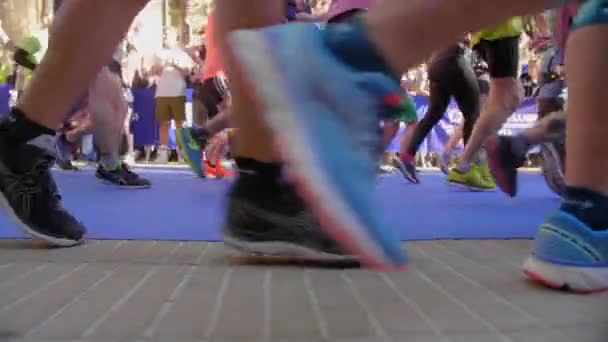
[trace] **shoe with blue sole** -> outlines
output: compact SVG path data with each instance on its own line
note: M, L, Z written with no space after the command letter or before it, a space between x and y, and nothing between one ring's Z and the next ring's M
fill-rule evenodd
M260 103L265 121L277 138L297 190L320 220L322 228L346 250L356 255L365 266L380 270L402 270L407 264L407 258L395 230L385 225L371 195L374 189L377 161L374 153L379 143L378 129L379 119L374 113L379 113L381 105L380 95L399 92L399 85L389 77L375 73L361 73L341 63L324 46L320 30L313 24L293 24L254 31L239 31L232 34L228 41L244 79L253 95Z
M176 134L176 142L184 160L186 161L192 171L198 176L203 178L206 177L205 171L202 160L201 147L199 142L198 142L193 138L192 133L193 128L188 128L186 127L177 129Z
M608 290L608 231L593 231L585 224L572 215L562 211L558 211L550 216L540 228L536 236L532 253L524 265L524 271L527 276L552 288L566 290L577 293L593 293Z

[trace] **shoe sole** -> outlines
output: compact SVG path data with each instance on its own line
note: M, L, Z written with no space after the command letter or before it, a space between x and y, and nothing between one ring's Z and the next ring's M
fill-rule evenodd
M185 149L186 144L185 144L183 136L180 130L176 130L176 141L178 149L183 152L182 157L189 167L193 173L202 178L206 177L203 169L198 167L192 160L188 154L187 149Z
M407 169L404 164L400 161L394 161L396 168L407 181L413 184L420 184L420 180L417 176L413 176Z
M524 274L530 278L550 288L567 291L580 294L588 294L602 292L608 290L608 268L593 268L575 267L559 265L540 260L531 255L524 263Z
M329 261L333 260L340 261L357 260L357 257L339 254L335 254L324 252L293 243L278 241L268 242L253 242L240 240L224 234L223 236L223 240L226 245L232 248L245 253L258 256L281 257L292 257L300 259L304 259L325 260Z
M561 165L561 157L555 148L552 143L545 143L541 148L541 154L543 161L542 173L549 188L558 195L561 196L565 188L564 172Z
M129 189L139 190L146 189L150 189L152 185L138 185L134 186L126 185L119 185L101 178L97 177L96 177L100 183L120 189L128 190Z
M70 167L62 166L63 165L56 164L56 170L58 170L68 172L77 172L81 170L79 168L74 166Z
M472 187L465 184L448 181L448 186L449 186L456 189L461 190L472 192L491 192L495 191L495 188L491 189L487 189L479 188Z
M19 228L28 235L34 238L41 240L50 244L54 246L61 247L71 247L79 245L83 243L87 239L85 234L81 239L77 240L73 240L55 237L42 234L32 229L26 224L18 217L6 198L3 193L0 192L0 205L4 210L8 216L12 220L16 223Z
M249 31L233 33L229 39L230 45L239 62L240 74L245 76L244 80L255 99L264 99L261 107L265 109L263 117L280 142L283 158L294 167L289 172L297 191L317 217L324 231L348 251L359 256L361 263L367 267L379 270L396 270L384 255L384 252L374 243L366 230L355 214L336 195L331 183L318 167L318 163L309 148L308 139L299 129L296 113L285 93L281 76L271 63L272 57L267 53L271 48L259 34ZM253 80L266 80L255 83L256 87L252 87Z

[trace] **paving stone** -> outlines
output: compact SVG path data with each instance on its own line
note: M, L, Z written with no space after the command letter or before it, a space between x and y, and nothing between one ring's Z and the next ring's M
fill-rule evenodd
M245 258L219 243L174 242L94 241L78 248L49 250L29 240L0 241L0 341L31 342L111 342L165 341L186 342L403 342L569 342L602 342L608 334L607 294L577 296L548 290L524 280L520 267L530 248L530 241L438 241L409 243L408 248L415 262L410 272L382 274L343 265L297 265L277 259L264 260Z

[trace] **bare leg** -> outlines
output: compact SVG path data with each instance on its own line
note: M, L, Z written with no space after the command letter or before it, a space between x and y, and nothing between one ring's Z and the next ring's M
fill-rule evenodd
M89 114L88 109L86 109L86 113L80 114L76 114L81 117L77 120L73 121L73 126L74 128L66 132L65 133L66 140L72 143L77 142L83 136L87 134L91 134L93 130L93 125L90 113Z
M407 124L405 134L404 134L400 143L400 152L403 156L404 155L408 153L408 148L412 140L417 128L419 123L416 121L417 122L412 122Z
M383 133L382 144L384 152L388 148L391 143L396 135L399 129L399 122L395 121L387 120L384 122Z
M517 107L522 99L523 91L519 82L516 78L494 78L490 80L490 93L485 107L476 123L472 134L459 161L461 165L469 164L474 161L477 153L482 146L486 138L497 133L500 128Z
M230 105L226 106L221 106L220 113L210 120L207 123L206 129L209 135L212 136L218 133L227 128L231 128L232 113L232 109Z
M459 40L464 32L470 32L495 25L502 20L515 16L530 13L538 13L543 9L558 2L550 0L515 0L507 3L495 1L473 0L452 1L438 0L412 0L408 1L385 1L382 6L376 6L369 11L368 20L369 31L371 38L388 62L395 74L400 74L421 61L438 48ZM394 44L403 41L416 41L416 50L405 44ZM443 24L438 26L438 22Z
M504 19L521 14L539 12L545 5L557 4L557 1L535 0L516 0L508 2L473 0L450 1L446 0L422 0L396 1L386 2L370 12L367 32L359 27L352 27L354 45L367 46L366 35L355 35L362 32L369 34L395 74L400 74L422 59L435 49L457 40L462 33L492 26ZM605 136L608 132L608 117L601 112L606 106L608 100L601 86L608 82L608 61L603 54L608 42L608 30L605 25L587 27L573 34L568 50L572 58L567 58L569 80L575 87L570 95L573 100L569 103L573 108L570 123L577 122L568 128L568 148L572 150L568 157L568 167L577 168L568 174L568 185L582 187L593 193L573 204L585 209L596 206L605 219L608 208L607 201L608 187L608 152L605 147ZM575 220L558 217L555 222L543 227L535 245L535 258L547 252L544 264L556 263L548 270L564 268L564 279L573 279L577 276L586 283L594 280L604 283L591 290L608 288L608 278L606 262L606 234L593 235ZM314 177L306 177L302 172L298 175L306 182L306 186L316 191L309 204L319 199L334 200L352 210L367 197L367 193L363 193L354 200L346 197L340 198L340 191L326 196L320 186L315 187ZM339 233L347 234L355 242L361 230L372 232L381 231L383 226L370 223L368 227L361 225L357 231L345 229ZM345 72L342 80L323 79L323 70L318 77L308 83L312 93L322 80L345 86L350 76ZM383 59L369 54L361 64L373 65L377 70L382 68ZM333 183L342 192L357 183L339 179ZM330 98L315 98L315 92L308 100L329 104L347 104L343 102L332 102ZM378 248L401 248L394 238L392 242L378 243ZM605 12L605 1L595 1L598 16ZM398 266L406 262L395 253L391 261ZM366 175L355 179L371 185L370 178ZM258 68L250 67L253 71L270 70L271 66L265 65ZM369 115L367 108L353 112L358 115ZM415 49L397 42L416 42ZM546 282L561 287L563 279ZM330 170L324 174L330 180L335 180ZM265 94L265 101L271 105L272 96ZM359 239L367 243L373 243L369 236ZM301 147L303 153L315 146ZM319 155L325 152L322 147L315 150ZM338 95L327 89L325 95ZM337 157L329 151L324 157ZM348 228L349 220L344 220L343 226ZM390 263L378 257L378 263ZM306 161L306 157L296 158L299 162ZM242 35L241 39L245 43L247 36ZM339 221L339 214L331 218ZM367 252L364 245L359 251ZM330 210L323 213L331 217ZM588 0L584 6L593 2ZM588 264L588 268L579 265ZM291 76L298 76L296 71ZM356 152L354 148L348 152Z
M272 246L279 244L283 246L279 254L291 256L303 255L297 251L308 250L307 254L312 255L317 251L327 257L335 254L340 259L344 258L343 251L321 231L319 223L297 194L293 185L282 177L283 165L279 163L275 150L274 137L262 119L259 106L250 95L247 88L256 84L245 84L234 56L223 45L225 71L230 82L234 128L238 129L233 153L238 170L238 177L228 194L227 207L227 217L224 224L223 235L224 241L243 250L260 254L277 254ZM228 32L240 29L265 27L284 22L286 10L285 0L271 0L257 1L254 6L244 0L218 0L217 5L217 20L220 37L219 41L226 45Z
M450 137L444 148L444 155L451 156L453 153L455 149L461 141L463 137L463 130L462 125L455 130L454 131Z
M568 43L566 63L568 82L568 116L572 119L567 121L567 154L566 163L567 167L566 182L568 186L586 188L608 196L608 149L606 149L606 136L608 132L608 117L603 109L608 107L608 99L604 87L597 85L605 85L608 81L608 60L603 52L608 45L608 25L596 25L577 30L572 33Z
M525 272L533 278L553 287L568 288L578 292L591 292L608 290L608 266L603 261L608 253L606 249L608 222L608 154L605 142L608 131L608 118L603 110L608 104L605 90L601 85L608 81L608 61L605 57L605 51L608 46L608 17L605 11L606 1L586 1L579 12L584 14L573 22L585 21L586 25L571 32L566 49L567 56L566 61L568 84L568 114L566 144L567 149L566 162L566 188L563 194L564 200L559 211L548 218L546 224L542 226L534 245L534 252L524 265ZM584 250L570 249L570 253L552 247L557 245L586 246ZM586 257L598 250L598 259ZM559 234L551 233L558 230Z
M168 133L171 126L171 125L170 121L163 121L159 123L159 141L160 145L165 147L168 146L169 142L169 133Z
M112 170L120 166L119 152L124 130L124 124L127 113L127 105L122 94L122 87L119 78L106 67L104 67L90 88L89 97L89 107L92 117L94 133L96 144L100 152L100 160L103 167L109 170Z
M104 67L89 89L89 106L92 117L95 140L100 153L99 166L96 173L96 177L101 179L106 183L113 184L122 188L135 188L140 189L150 187L150 182L131 171L120 159L120 151L123 141L123 136L126 132L125 125L128 114L128 106L123 94L122 82L119 76L111 72L108 67Z
M230 82L232 98L233 122L235 128L241 128L235 140L233 155L252 158L262 162L269 162L277 160L273 148L273 137L259 116L259 108L249 95L240 75L235 63L226 46L221 46L225 60L224 64L226 74ZM279 23L284 21L285 1L269 0L256 3L256 6L248 6L241 0L219 0L216 5L218 29L221 42L226 42L225 36L230 32L239 29L264 27ZM246 15L242 15L242 11L247 11Z
M490 27L500 20L513 16L543 10L551 1L544 0L520 0L509 2L508 6L499 6L494 1L466 0L458 2L416 0L407 2L391 1L370 11L368 18L368 23L371 37L396 74L406 70L436 48L457 40L462 32L473 31L481 27ZM463 163L471 162L475 154L487 136L497 130L511 112L514 103L519 103L519 91L516 87L516 79L492 79L491 93L487 103L485 113L481 115L463 156ZM393 43L404 39L419 42L415 51L403 45ZM435 25L428 21L429 16L443 23L441 31ZM462 16L455 16L454 13L471 13L464 21ZM421 41L415 37L429 37Z
M46 142L60 128L73 102L86 91L100 69L109 62L117 45L127 31L132 20L148 1L138 0L127 1L117 0L98 1L80 0L66 0L51 29L49 49L35 73L28 87L20 98L18 105L0 124L0 162L3 166L0 171L0 190L17 223L27 233L56 246L72 246L83 242L87 229L62 206L50 169L53 158L48 155L46 147L37 144ZM35 178L28 176L24 179L24 175L36 174ZM33 207L28 203L37 203Z
M130 1L114 0L95 1L81 0L65 0L52 27L49 44L49 48L28 87L20 99L18 106L30 120L51 129L57 129L61 124L73 101L85 91L101 67L109 62L118 42L123 38L133 19L146 4L148 0L134 0Z
M129 165L129 163L134 163L134 154L135 150L134 141L134 136L131 132L131 113L127 111L127 115L125 116L124 127L124 132L126 133L127 137L127 145L128 143L127 151L127 155L125 159Z

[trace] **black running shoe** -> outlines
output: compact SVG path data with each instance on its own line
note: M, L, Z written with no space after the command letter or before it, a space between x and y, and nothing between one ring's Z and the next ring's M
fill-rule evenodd
M121 188L130 189L145 189L150 188L151 184L149 180L146 179L131 171L125 163L122 163L120 167L114 170L107 170L100 165L98 167L96 173L96 177L105 183L117 186Z
M283 185L272 191L260 191L261 186L255 182L254 176L239 177L233 185L228 197L227 219L223 229L223 235L224 241L227 245L247 253L258 255L319 259L326 260L355 260L354 257L345 255L340 247L321 230L318 222L312 214L304 205L291 185Z
M522 166L525 160L525 155L521 156L514 151L512 144L512 138L507 136L495 136L487 140L485 144L488 161L488 165L499 189L509 196L514 197L517 193L517 169Z
M87 229L79 222L63 207L57 186L49 170L54 162L54 157L47 152L35 146L10 144L0 135L0 203L7 213L25 232L33 237L38 238L58 247L68 247L83 243Z
M414 184L420 184L420 179L418 178L417 169L414 163L410 162L406 162L402 161L399 157L393 157L392 162L395 167L402 175L406 180Z
M73 155L71 151L72 147L66 138L64 133L61 133L56 136L55 144L56 156L56 165L63 170L73 171L77 171L79 169L72 164Z

